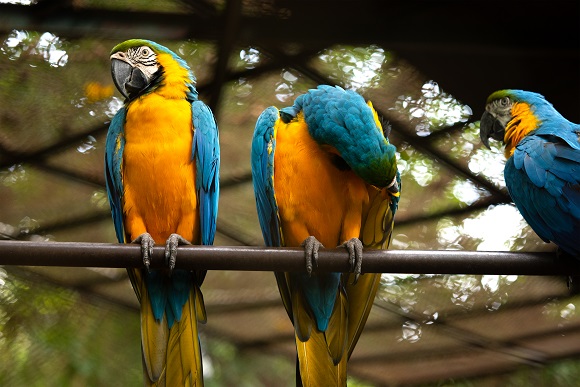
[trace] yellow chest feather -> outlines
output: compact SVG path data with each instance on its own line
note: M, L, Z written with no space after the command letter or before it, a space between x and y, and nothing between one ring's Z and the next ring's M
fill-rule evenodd
M149 232L157 243L163 242L171 233L186 229L188 233L182 236L191 241L193 237L193 226L196 208L195 181L195 169L191 158L193 133L190 104L185 100L170 100L153 93L131 103L128 109L125 127L125 146L123 156L123 171L125 227L127 233L132 239L144 232Z
M326 246L333 247L345 241L341 239L359 236L362 207L369 201L367 188L363 181L351 171L341 171L333 165L328 149L324 149L310 137L306 124L302 121L287 124L280 123L276 131L276 149L274 165L274 187L280 214L283 237L287 246L296 246L308 236L313 235Z
M512 118L506 126L504 138L505 148L504 152L506 159L512 156L516 147L519 143L529 132L534 130L539 126L540 122L532 112L529 105L525 103L516 103L512 108Z

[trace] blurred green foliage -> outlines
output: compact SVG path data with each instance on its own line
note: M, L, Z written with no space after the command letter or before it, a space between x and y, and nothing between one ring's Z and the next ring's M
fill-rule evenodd
M122 386L137 385L142 380L140 362L127 360L140 358L140 330L138 316L134 312L123 309L83 292L54 285L31 273L14 268L0 269L0 355L0 385L7 386L96 386L115 385Z

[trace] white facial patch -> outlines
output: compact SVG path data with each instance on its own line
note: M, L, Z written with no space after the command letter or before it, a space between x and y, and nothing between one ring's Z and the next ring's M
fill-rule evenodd
M509 97L505 97L500 99L492 101L492 102L486 105L486 111L487 111L500 121L504 128L511 119L511 111L513 103Z
M111 55L111 59L117 59L126 62L135 67L139 68L148 79L151 79L153 75L159 70L159 64L158 64L155 52L148 46L142 46L130 48L125 52L118 52Z

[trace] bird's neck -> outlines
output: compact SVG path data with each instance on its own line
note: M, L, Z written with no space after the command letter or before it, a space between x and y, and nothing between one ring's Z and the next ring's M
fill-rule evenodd
M505 149L504 153L507 159L512 156L516 147L523 138L531 132L538 128L540 121L532 111L530 107L527 103L515 103L512 109L512 119L507 123L504 137Z
M155 90L154 92L168 99L186 99L192 81L191 75L188 69L181 66L168 54L159 54L157 58L159 63L163 68L164 78L160 87Z

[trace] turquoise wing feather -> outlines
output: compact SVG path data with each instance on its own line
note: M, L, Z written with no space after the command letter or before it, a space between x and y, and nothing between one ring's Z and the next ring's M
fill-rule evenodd
M193 125L195 129L193 141L192 153L192 157L195 161L196 169L196 189L200 207L201 237L203 245L212 245L214 240L216 229L216 222L218 210L220 154L218 128L214 117L209 107L201 101L197 100L192 102L192 111Z
M125 243L125 234L123 224L122 198L123 194L122 163L122 159L125 142L124 133L124 124L126 116L126 108L122 107L115 115L110 124L106 140L105 151L105 167L106 187L114 224L117 239L121 243Z
M524 218L541 238L546 241L552 241L571 255L580 256L580 246L577 240L580 227L580 149L573 148L563 139L555 135L545 135L532 134L524 138L516 148L513 156L507 161L504 173L507 187L516 205Z
M252 141L251 166L253 183L258 217L264 241L267 246L276 247L283 246L283 242L280 224L279 211L274 192L274 158L276 146L275 132L274 128L278 120L283 118L277 108L272 106L263 111L257 121ZM291 296L286 281L284 272L274 272L282 300L290 319L292 320Z
M259 117L256 124L252 142L251 164L254 190L257 207L258 216L264 240L266 245L277 247L282 246L282 237L280 229L280 224L278 208L275 197L274 188L274 157L276 145L276 140L274 136L274 127L280 116L278 109L274 107L268 107Z

